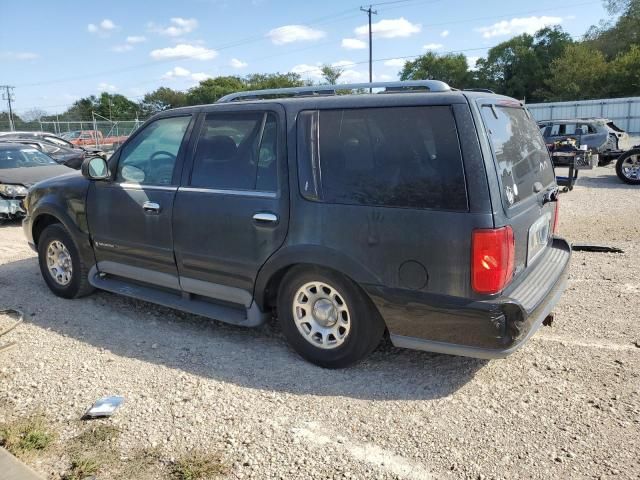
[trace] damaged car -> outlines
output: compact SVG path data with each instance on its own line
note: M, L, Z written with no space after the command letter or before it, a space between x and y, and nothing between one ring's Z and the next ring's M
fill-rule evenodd
M615 160L624 152L632 148L637 144L640 144L640 138L632 137L626 132L609 119L593 118L589 119L572 119L539 121L538 124L545 141L549 145L570 138L576 140L578 146L586 146L590 150L597 152L599 156L599 166L605 166Z
M58 163L50 157L31 146L18 143L0 143L0 221L24 217L25 211L22 202L31 186L40 181L74 171Z
M75 169L79 169L84 159L93 156L101 156L106 159L106 155L100 150L87 148L73 144L66 140L48 132L29 132L22 131L18 132L0 132L0 142L13 142L27 144L31 145L52 158L57 162L68 167Z

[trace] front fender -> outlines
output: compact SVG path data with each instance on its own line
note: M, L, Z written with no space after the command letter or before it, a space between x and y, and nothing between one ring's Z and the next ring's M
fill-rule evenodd
M298 245L294 246L285 246L270 257L258 273L254 289L254 298L261 309L266 308L266 289L272 278L285 269L298 264L310 264L331 269L341 273L347 276L357 283L377 285L382 283L380 278L375 275L364 265L339 251L320 245Z

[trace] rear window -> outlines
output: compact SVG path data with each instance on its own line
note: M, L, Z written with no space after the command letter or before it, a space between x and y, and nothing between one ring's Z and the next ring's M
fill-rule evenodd
M450 106L428 106L424 107L405 107L327 110L301 112L298 125L298 156L300 168L300 190L305 198L330 203L464 211L468 208L462 160L455 122Z
M503 198L509 206L515 205L534 194L533 186L538 181L545 187L554 182L555 176L546 145L535 122L528 115L524 109L518 107L496 106L483 106L482 111L483 118L488 131L495 157L498 174L500 178Z

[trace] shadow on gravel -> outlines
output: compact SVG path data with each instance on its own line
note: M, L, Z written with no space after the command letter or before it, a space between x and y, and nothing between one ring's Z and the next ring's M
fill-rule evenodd
M611 173L597 176L579 176L577 182L577 186L581 186L589 188L625 189L638 189L638 186L630 185L623 182L618 178L614 169Z
M10 220L0 219L0 229L12 227L12 228L19 227L20 227L22 223L22 219L12 219Z
M274 322L257 329L235 327L151 304L103 292L79 300L65 300L54 296L41 279L35 257L0 266L0 279L12 279L0 288L0 306L23 309L25 322L109 351L118 356L133 358L200 376L249 388L302 395L341 396L362 399L436 399L450 395L471 380L487 361L398 349L385 342L364 362L351 368L342 370L326 370L307 363L290 350Z

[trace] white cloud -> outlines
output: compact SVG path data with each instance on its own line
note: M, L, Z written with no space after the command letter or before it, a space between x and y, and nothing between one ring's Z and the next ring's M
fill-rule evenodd
M238 69L246 68L248 65L247 63L240 60L236 58L232 58L230 62L231 67Z
M123 44L121 45L117 45L113 47L112 46L112 51L119 53L121 53L129 51L133 49L133 46L129 44Z
M134 44L146 42L146 37L142 36L129 36L126 38L126 42L130 44Z
M170 23L168 26L158 25L152 22L151 21L148 25L149 30L153 32L172 37L178 37L193 32L198 26L198 21L194 18L174 17L170 19Z
M323 31L313 29L303 25L288 25L273 29L265 35L271 39L272 43L276 45L283 45L289 43L304 41L313 41L322 38L327 34Z
M117 27L113 21L109 19L104 19L97 24L91 23L87 25L87 32L94 34L98 34L102 36L108 36L111 31L115 30Z
M490 26L476 28L475 30L481 33L484 38L490 38L500 36L515 35L525 33L532 34L546 26L559 24L563 21L562 17L544 16L533 16L529 17L513 18L510 20L505 20L494 24Z
M40 57L38 54L31 52L23 52L5 51L0 53L0 59L13 60L34 60Z
M191 74L191 77L194 81L199 82L206 80L210 78L213 78L213 76L202 72L198 72L200 73L195 73Z
M345 69L341 74L337 82L338 83L351 83L368 82L368 73L366 73L351 69Z
M361 40L353 38L343 38L341 44L342 48L353 50L358 49L363 49L367 48L367 43Z
M385 19L372 24L372 32L374 36L381 38L387 38L408 37L413 34L421 32L421 24L413 24L403 17L396 19ZM363 25L354 29L355 35L362 36L368 35L368 25Z
M440 36L444 38L448 36L450 32L448 31L450 30L445 30L440 33Z
M437 43L430 43L423 46L423 49L428 50L437 50L442 48L443 46L443 44Z
M179 66L177 66L172 69L164 74L161 78L165 80L190 79L196 82L200 82L209 78L213 78L213 76L209 74L202 72L193 73L187 69Z
M386 66L393 67L402 67L405 65L406 61L405 59L395 58L397 59L391 59L384 62L385 67Z
M466 59L468 66L470 70L476 70L476 62L482 57L476 56L467 56Z
M394 77L388 74L380 74L378 75L374 75L374 81L389 81L394 79Z
M176 66L171 70L165 73L162 77L162 79L173 79L177 77L186 77L190 75L191 73L190 71L182 67Z
M109 92L113 92L117 90L117 86L104 82L102 82L98 84L98 89L102 92L106 91Z
M290 72L299 74L304 78L314 79L318 79L322 78L322 73L320 64L315 65L303 64L298 64L291 68Z
M217 51L200 46L198 46L187 44L179 44L174 47L169 47L161 49L158 49L151 51L150 56L155 59L184 58L188 58L202 60L210 60L214 58L218 55Z
M340 60L342 61L338 61L331 64L332 67L337 68L342 68L350 66L353 66L353 61L347 60Z

